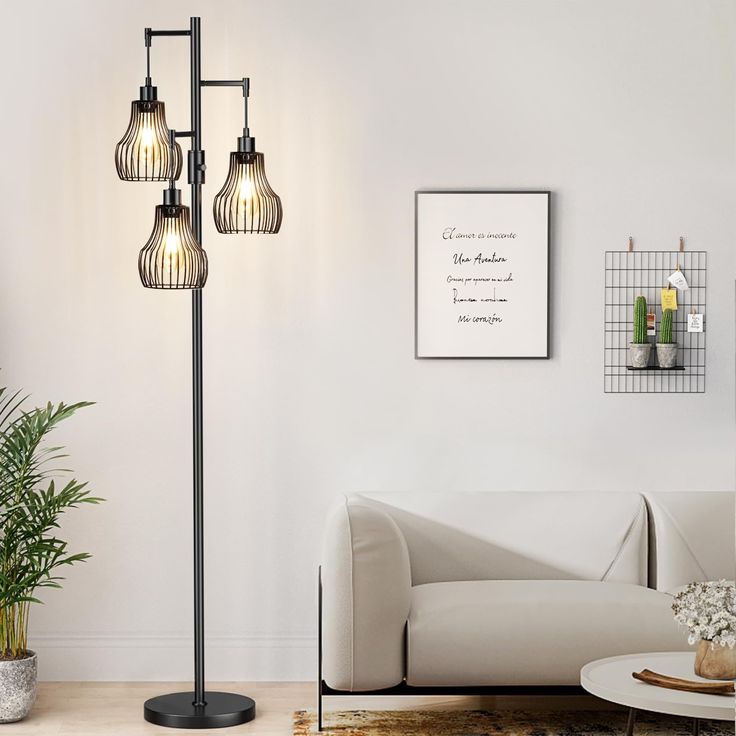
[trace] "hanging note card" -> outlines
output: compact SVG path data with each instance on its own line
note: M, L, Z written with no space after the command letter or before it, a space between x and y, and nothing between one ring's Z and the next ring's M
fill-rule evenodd
M656 316L654 312L649 312L647 315L647 335L652 336L656 335Z
M684 290L688 290L689 286L685 277L681 270L679 268L668 277L668 281L677 289Z
M661 291L661 305L662 309L668 309L677 310L677 289L662 288Z
M699 333L703 332L703 315L698 313L692 313L688 315L688 324L687 329L688 333Z

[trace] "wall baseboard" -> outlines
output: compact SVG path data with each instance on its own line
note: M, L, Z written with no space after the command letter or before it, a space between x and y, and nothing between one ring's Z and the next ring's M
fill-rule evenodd
M192 637L184 635L126 634L101 635L63 634L40 634L30 637L33 649L38 652L39 680L50 681L187 681L192 678ZM206 641L206 668L208 681L303 681L315 679L317 668L317 642L314 636L286 634L265 635L208 635Z

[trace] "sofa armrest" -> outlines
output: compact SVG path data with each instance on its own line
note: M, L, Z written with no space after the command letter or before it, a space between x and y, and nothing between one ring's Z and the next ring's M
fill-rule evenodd
M399 684L405 676L404 632L409 613L411 594L411 578L408 551L403 535L392 518L381 510L361 504L356 500L343 497L328 517L324 542L321 577L322 585L322 657L323 679L331 688L348 691L362 691L386 688Z
M650 586L661 591L673 591L693 581L717 580L723 578L730 580L734 578L734 521L736 496L733 492L693 491L689 492L650 492L644 494L648 507L650 523Z

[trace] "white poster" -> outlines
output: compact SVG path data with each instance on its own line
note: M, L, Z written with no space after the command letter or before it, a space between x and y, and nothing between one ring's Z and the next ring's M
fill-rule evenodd
M549 192L433 192L416 192L416 358L548 358Z

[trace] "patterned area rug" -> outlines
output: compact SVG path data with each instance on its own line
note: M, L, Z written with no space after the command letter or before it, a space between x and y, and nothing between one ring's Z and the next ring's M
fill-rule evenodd
M626 727L626 713L617 711L537 712L463 710L447 711L412 710L402 711L357 711L327 712L322 733L343 736L624 736ZM635 732L636 736L692 736L692 720L639 712ZM312 711L295 711L293 736L307 736L316 733L316 714ZM701 720L701 736L734 736L734 723Z

